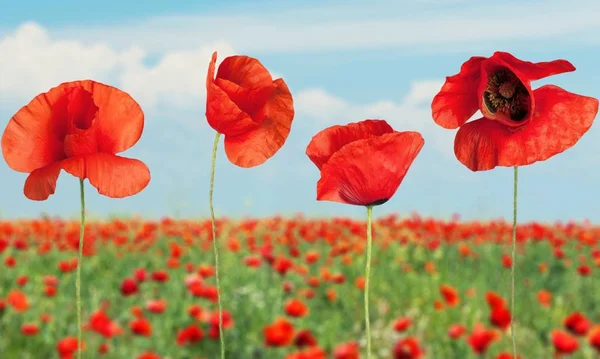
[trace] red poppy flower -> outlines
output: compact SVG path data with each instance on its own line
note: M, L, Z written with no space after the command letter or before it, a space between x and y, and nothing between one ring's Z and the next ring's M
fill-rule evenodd
M393 351L394 355L394 359L416 359L421 358L424 354L424 352L420 346L418 340L413 337L408 337L398 341L395 345Z
M25 182L24 191L26 197L33 200L44 200L54 193L57 179L61 169L81 179L88 179L100 194L115 198L119 198L134 195L146 187L150 180L150 174L147 166L139 160L131 159L115 155L133 146L139 139L143 130L144 116L140 106L126 93L116 88L89 80L64 83L37 96L11 118L2 137L1 145L4 158L10 168L16 171L30 173Z
M317 200L331 201L355 205L368 206L380 205L388 201L397 190L412 163L425 143L422 137L418 132L395 132L385 120L366 120L358 123L353 123L343 126L332 126L320 132L313 137L306 149L306 154L321 172L321 177L317 185Z
M206 83L207 89L207 96L206 115L209 125L218 132L225 135L224 145L226 154L230 162L238 166L247 168L256 166L261 164L274 155L283 145L289 134L294 114L292 95L283 79L273 80L267 69L256 59L246 56L232 56L225 58L219 67L215 78L215 72L217 53L215 52L209 65Z
M592 326L592 324L584 315L579 312L574 312L564 319L564 324L565 328L571 333L575 335L582 336L586 335Z
M358 342L349 342L345 343L339 345L335 347L333 354L334 359L359 359L360 354L360 350Z
M590 127L598 111L598 99L574 94L554 85L546 85L532 91L531 81L562 73L574 71L574 66L565 60L535 63L520 60L505 52L496 52L490 57L473 57L463 64L459 73L446 78L445 83L431 104L434 122L447 129L459 128L455 140L454 150L459 161L473 171L490 170L497 166L522 166L545 160L573 146ZM479 109L484 117L467 123Z
M565 332L561 330L554 330L551 335L551 339L554 347L555 347L556 353L561 354L570 354L576 352L579 348L579 343L576 338Z
M445 284L440 286L440 292L444 298L444 300L449 307L452 307L458 305L460 301L460 298L456 289L449 285L445 285Z
M399 332L403 332L407 330L409 328L412 323L412 319L409 317L402 317L397 319L394 323L393 327L395 331Z
M470 345L474 353L481 355L486 352L490 344L494 341L498 339L498 335L495 331L487 329L481 324L476 324L473 329L472 333L467 339L468 344Z
M270 325L265 327L263 331L265 341L265 345L275 347L280 347L289 345L293 341L294 337L294 328L292 324L285 319L280 318Z
M590 345L600 354L600 324L599 326L595 326L590 332L588 339Z
M510 326L511 318L511 313L507 308L503 307L493 307L490 316L490 323L496 327L500 329L505 330Z
M204 336L204 332L200 327L195 324L191 324L178 332L176 341L177 345L182 346L186 344L193 344L198 342L202 340Z
M309 310L305 303L298 299L293 298L293 299L288 300L285 305L285 310L286 314L292 317L302 317L308 314Z
M307 329L297 332L297 333L294 339L294 344L298 347L312 346L316 346L318 343L316 339L313 335L311 331Z

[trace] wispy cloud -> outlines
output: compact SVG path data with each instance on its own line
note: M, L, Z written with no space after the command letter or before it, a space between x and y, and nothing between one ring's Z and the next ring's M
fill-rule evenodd
M375 6L370 2L351 2L346 6L328 4L306 8L271 11L236 13L225 15L183 15L155 17L129 24L105 26L52 29L62 37L90 40L108 40L121 48L127 48L134 44L140 45L150 52L159 52L193 47L217 40L225 40L240 52L290 52L401 47L411 51L447 51L459 44L484 47L492 42L506 41L516 43L529 40L552 41L565 37L571 41L594 41L590 34L600 35L600 23L597 18L600 8L600 2L593 0L578 1L576 6L563 1L510 1L497 4L438 0L421 3L378 1Z

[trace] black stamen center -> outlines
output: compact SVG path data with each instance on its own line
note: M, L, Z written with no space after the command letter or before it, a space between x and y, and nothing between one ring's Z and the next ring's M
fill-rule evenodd
M514 121L522 121L527 117L529 109L529 94L526 88L513 72L507 69L501 69L488 76L488 83L483 95L484 103L487 109L493 114L499 111L509 117Z

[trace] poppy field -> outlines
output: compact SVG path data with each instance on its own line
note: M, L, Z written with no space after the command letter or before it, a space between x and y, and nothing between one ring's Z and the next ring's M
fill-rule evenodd
M365 343L362 304L364 282L365 222L341 218L335 219L273 218L217 221L217 237L222 238L221 255L223 324L229 358L343 359L362 358ZM415 216L404 218L393 216L374 220L371 316L374 358L511 358L508 330L510 315L508 307L511 224L499 221L488 223L432 220ZM85 234L82 299L84 330L84 356L103 358L214 358L218 356L218 318L210 221L115 219L87 224ZM599 228L573 223L546 225L534 223L518 227L516 272L518 280L516 303L519 354L521 358L549 358L560 355L571 358L593 358L600 350L600 318L596 296L600 259ZM73 292L79 233L79 222L44 218L35 220L0 222L0 332L0 350L6 358L74 358L76 346Z

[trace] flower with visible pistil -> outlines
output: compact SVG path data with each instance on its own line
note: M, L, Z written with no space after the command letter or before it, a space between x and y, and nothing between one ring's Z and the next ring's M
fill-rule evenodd
M367 207L367 255L364 286L364 298L367 346L367 358L371 357L370 323L369 314L369 283L372 242L371 223L373 207L387 202L396 192L412 163L424 145L424 140L418 132L395 132L385 120L366 120L342 126L332 126L316 134L311 140L305 153L321 172L321 177L317 184L317 200L336 202Z
M497 166L522 166L545 160L573 146L590 127L598 111L598 99L575 94L553 85L548 85L532 90L531 81L566 72L575 71L574 66L565 60L535 63L520 60L505 52L496 52L490 57L473 57L463 64L458 74L448 77L440 91L434 98L431 105L433 118L438 125L448 129L458 129L454 147L457 159L473 171L489 170ZM467 122L478 110L482 112L483 118Z
M591 126L598 111L598 99L575 94L553 85L546 85L533 90L530 82L558 74L574 71L575 67L566 60L534 63L521 60L506 52L496 52L490 57L472 57L462 65L459 73L447 78L439 93L434 98L431 105L433 119L440 126L449 129L458 129L454 144L454 151L458 160L472 171L485 171L499 166L514 167L513 224L511 268L514 269L516 247L517 199L518 167L545 160L574 146ZM517 356L514 326L514 320L510 321L514 355ZM511 269L511 298L514 298L515 274ZM478 110L483 114L482 118L467 122ZM514 300L511 300L511 311L514 312Z

